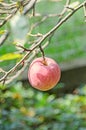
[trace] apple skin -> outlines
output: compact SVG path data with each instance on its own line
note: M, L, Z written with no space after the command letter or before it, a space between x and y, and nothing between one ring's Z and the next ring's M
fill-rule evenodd
M59 65L52 59L47 57L46 56L44 61L43 57L38 57L40 58L36 58L35 61L34 59L30 65L28 72L28 78L31 85L33 87L37 89L42 91L46 91L51 89L59 82L61 75L61 71Z

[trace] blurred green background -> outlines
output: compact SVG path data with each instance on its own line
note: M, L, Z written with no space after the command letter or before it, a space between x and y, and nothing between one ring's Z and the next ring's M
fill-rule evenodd
M11 84L7 85L0 85L0 130L56 130L86 130L86 85L83 83L76 89L70 94L65 94L64 96L60 97L56 94L51 93L47 92L41 92L31 87L27 82L23 83L22 81L13 81ZM80 59L86 58L86 25L84 17L83 9L80 9L54 33L49 45L44 49L45 55L50 57L54 59L60 64L66 63L72 60ZM26 35L30 30L31 25L35 23L40 21L43 17L35 17L29 18L27 13L27 16L22 16L19 13L6 24L2 27L0 29L0 36L4 30L8 30L10 32L10 36L0 48L0 60L2 60L2 62L0 62L0 67L6 70L8 70L12 67L18 62L21 57L17 55L13 56L14 53L19 51L19 48L18 48L14 45L19 42L20 43L26 47L30 47L28 43L32 41L34 39L33 38ZM36 8L36 12L41 14L43 15L54 14L59 14L63 8L66 1L54 2L46 0L42 0L41 2L37 3ZM44 34L50 30L51 28L55 26L58 20L58 17L50 17L36 27L32 32L34 34L39 33L37 32ZM63 87L65 86L61 83L60 83L52 90L54 91L58 91L58 88Z

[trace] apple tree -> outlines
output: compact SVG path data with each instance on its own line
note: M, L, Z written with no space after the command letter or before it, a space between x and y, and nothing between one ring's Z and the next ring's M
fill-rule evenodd
M33 58L38 56L41 53L42 56L45 57L44 49L48 47L51 42L52 38L55 36L55 32L69 19L78 11L81 9L83 10L83 14L86 18L86 0L81 1L65 0L66 1L60 0L14 0L10 0L4 1L6 0L0 0L0 65L0 83L4 84L8 84L19 77L23 73L30 63ZM13 65L12 65L8 68L4 69L3 64L4 61L8 65L9 65L11 60L13 61ZM50 21L54 22L54 24L50 25L45 29L44 23L48 23ZM53 10L49 9L49 2L52 4ZM7 48L8 51L4 53L5 49L2 48ZM40 33L39 28L41 28L41 32Z

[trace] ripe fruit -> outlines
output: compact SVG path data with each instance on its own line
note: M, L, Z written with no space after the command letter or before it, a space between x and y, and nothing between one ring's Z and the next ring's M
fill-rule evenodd
M30 66L29 69L28 74L28 78L31 85L35 88L42 91L46 91L51 89L52 88L58 83L60 79L61 73L60 69L58 65L53 59L45 57L45 61L43 58L44 57L39 57L41 58L37 58L34 60L33 61Z

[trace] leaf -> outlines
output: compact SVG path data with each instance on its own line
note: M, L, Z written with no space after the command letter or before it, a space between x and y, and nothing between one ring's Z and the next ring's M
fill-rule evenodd
M7 32L5 31L7 30L0 30L0 35L1 35Z
M3 61L16 59L21 58L23 56L20 54L13 53L9 53L7 54L2 55L4 56L0 56L0 61Z

